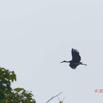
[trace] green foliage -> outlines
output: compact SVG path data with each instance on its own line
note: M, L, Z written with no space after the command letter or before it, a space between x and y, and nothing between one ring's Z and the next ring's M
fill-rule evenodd
M65 98L64 96L63 100L60 100L58 96L59 103L63 103L63 102Z
M35 99L31 98L33 97L32 93L27 91L23 88L18 88L12 89L11 84L12 82L16 81L16 75L14 71L10 71L4 68L0 68L0 103L36 103Z

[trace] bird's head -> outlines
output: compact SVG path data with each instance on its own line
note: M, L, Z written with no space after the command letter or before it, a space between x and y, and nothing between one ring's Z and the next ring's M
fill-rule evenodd
M59 63L68 63L70 62L65 60L61 62Z

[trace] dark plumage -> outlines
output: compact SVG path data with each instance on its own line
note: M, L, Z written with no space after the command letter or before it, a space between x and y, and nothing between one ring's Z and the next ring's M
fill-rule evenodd
M77 66L81 64L81 65L85 65L86 66L88 64L83 64L81 61L80 63L81 59L81 58L79 54L78 50L74 49L71 50L72 56L72 60L70 61L65 61L65 60L60 63L71 63L69 65L72 69L76 69Z

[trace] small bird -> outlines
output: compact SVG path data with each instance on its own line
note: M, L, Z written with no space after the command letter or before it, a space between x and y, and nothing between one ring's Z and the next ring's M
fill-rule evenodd
M60 63L71 63L69 65L72 69L76 69L77 66L81 64L82 65L83 65L87 66L87 64L83 64L81 61L80 63L81 59L81 58L79 54L78 50L77 50L73 48L72 49L71 51L72 55L72 60L70 61L65 61L65 60Z

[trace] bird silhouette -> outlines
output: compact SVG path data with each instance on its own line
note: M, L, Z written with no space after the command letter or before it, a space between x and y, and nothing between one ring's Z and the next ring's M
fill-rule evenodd
M73 69L77 69L75 68L79 65L83 65L87 66L87 64L82 64L84 63L80 62L81 60L81 56L79 54L78 50L77 50L73 48L72 48L71 52L72 56L72 60L71 61L67 61L65 60L60 63L70 63L69 66Z

